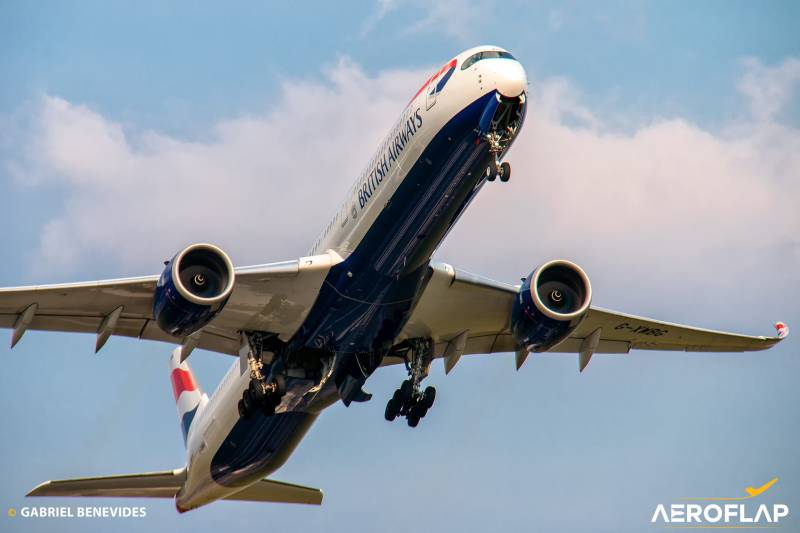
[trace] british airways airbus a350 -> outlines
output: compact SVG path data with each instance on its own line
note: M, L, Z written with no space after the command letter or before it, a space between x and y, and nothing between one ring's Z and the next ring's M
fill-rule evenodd
M174 498L178 511L186 511L220 499L321 504L320 490L265 479L286 461L322 410L340 400L346 405L371 399L362 386L380 366L405 363L409 374L386 404L386 420L403 417L414 428L434 404L435 388L421 386L433 359L442 358L448 373L464 354L515 352L517 369L530 352L578 353L581 371L595 353L626 353L633 349L728 352L766 349L776 344L789 330L779 322L776 337L756 337L705 330L628 315L591 306L592 290L587 274L575 263L560 259L544 262L517 285L501 283L430 261L434 251L486 181L509 181L511 169L502 159L522 128L528 103L526 72L508 51L486 45L460 53L427 80L409 102L305 258L236 269L224 251L210 244L194 244L178 252L159 275L84 283L0 289L0 327L13 328L12 348L28 329L97 333L96 351L114 334L176 343L170 359L171 378L187 453L186 466L170 471L45 482L31 491L30 496L109 496ZM238 357L212 396L201 393L185 360L196 347Z

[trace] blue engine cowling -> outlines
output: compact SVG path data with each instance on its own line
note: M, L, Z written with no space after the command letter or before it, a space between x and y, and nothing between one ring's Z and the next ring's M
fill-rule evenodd
M184 337L197 331L206 325L224 307L234 287L235 275L231 259L219 248L210 244L201 243L192 245L184 249L168 262L158 281L154 296L153 315L160 328L168 334L179 337Z
M591 285L588 277L578 265L566 260L554 260L544 264L531 273L525 280L514 303L511 323L512 333L518 345L532 351L545 351L563 340L579 325L589 308L591 301Z

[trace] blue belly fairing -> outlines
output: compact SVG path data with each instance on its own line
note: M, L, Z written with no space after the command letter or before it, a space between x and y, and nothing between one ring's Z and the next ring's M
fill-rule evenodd
M296 411L282 413L266 416L259 410L249 418L240 418L213 457L211 464L211 477L219 484L225 486L244 486L265 476L282 466L313 422L317 415L312 413Z
M337 353L337 366L340 371L362 381L377 368L408 319L427 282L431 255L483 184L485 171L492 158L485 143L479 141L478 123L487 105L496 95L492 92L475 101L447 123L428 145L352 254L344 261L331 269L307 318L288 344L288 351L309 347ZM249 419L240 418L213 458L211 465L211 477L222 486L240 486L269 474L283 464L315 419L317 414L301 411L290 411L267 417L259 412Z

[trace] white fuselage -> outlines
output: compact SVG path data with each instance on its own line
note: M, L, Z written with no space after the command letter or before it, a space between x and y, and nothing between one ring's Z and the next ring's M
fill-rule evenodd
M465 70L461 69L463 62L480 50L501 50L496 47L480 47L463 52L449 62L428 81L406 107L344 199L335 215L326 226L310 250L309 257L300 260L332 265L353 253L406 177L409 171L443 127L469 105L488 93L496 92L513 98L527 91L527 81L521 65L513 59L489 59L477 62ZM211 397L201 402L190 429L187 440L187 481L176 498L176 504L181 511L194 508L235 493L246 486L221 486L211 476L212 459L232 430L239 418L237 403L250 382L249 373L241 368L238 360L231 367ZM263 478L281 464L273 464L258 474ZM444 76L448 76L443 89L436 90ZM320 411L309 413L309 425ZM448 67L452 62L455 66L448 75ZM321 287L324 275L318 280Z

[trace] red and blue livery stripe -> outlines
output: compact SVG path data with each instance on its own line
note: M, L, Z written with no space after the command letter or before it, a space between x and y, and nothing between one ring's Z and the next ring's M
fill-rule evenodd
M180 355L181 347L175 349L170 359L170 377L182 432L185 444L188 438L189 429L194 418L202 401L203 396L191 371L186 362L180 363Z
M425 82L415 94L410 101L412 101L417 98L422 91L432 82L437 79L439 80L436 85L434 93L438 94L444 87L452 75L455 69L457 63L457 59L452 59L449 63L445 64L439 71L425 81Z

